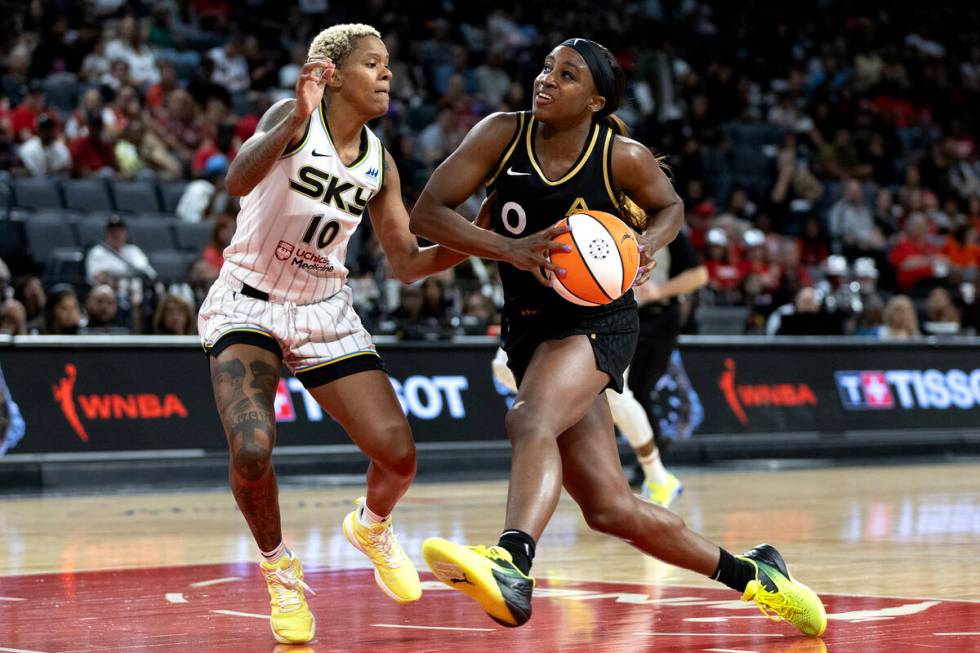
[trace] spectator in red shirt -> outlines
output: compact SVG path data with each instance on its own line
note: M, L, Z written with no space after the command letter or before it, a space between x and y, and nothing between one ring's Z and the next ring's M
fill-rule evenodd
M742 276L737 265L730 262L728 236L722 228L712 228L706 235L707 250L704 264L709 274L709 288L714 291L718 304L730 304L736 302L738 298L738 290L742 281Z
M889 262L897 269L897 280L899 289L905 292L912 290L918 283L937 277L945 277L949 269L949 260L942 252L940 247L930 242L927 219L921 214L912 214L907 221L901 238L889 254Z
M178 87L177 82L177 71L175 65L171 60L163 59L158 62L160 80L148 88L145 99L147 107L154 110L162 108L169 94Z
M22 103L15 108L10 114L10 122L11 130L17 143L22 143L37 134L37 118L43 112L45 105L45 98L40 81L34 80L29 85L27 92Z
M102 117L97 113L90 113L87 117L87 134L71 141L69 148L72 157L74 174L81 177L93 174L113 174L118 168L117 162L112 146L105 137Z

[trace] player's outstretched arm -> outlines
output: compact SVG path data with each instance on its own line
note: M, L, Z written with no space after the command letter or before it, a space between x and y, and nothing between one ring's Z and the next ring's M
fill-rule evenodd
M322 99L324 90L334 71L334 64L328 59L316 59L305 64L297 81L296 98L281 100L268 109L259 121L255 133L244 143L230 166L226 179L226 191L231 195L246 196L265 176L290 144L299 140L307 121Z
M395 162L390 153L385 152L383 186L370 202L369 213L375 231L397 278L404 283L410 283L454 266L467 259L469 255L454 251L441 245L420 248L416 237L409 229L410 218L402 200L400 178ZM489 227L491 201L485 201L474 223L483 228Z
M621 137L616 138L612 159L613 175L619 188L648 215L647 226L640 239L643 250L641 254L641 266L635 286L645 283L653 269L652 258L654 253L674 240L683 226L684 220L683 204L653 153L645 146L634 140Z
M427 183L411 214L411 232L465 254L491 259L505 261L520 269L530 271L543 282L542 268L563 274L547 257L547 251L563 250L565 246L553 239L569 228L556 226L523 238L511 239L490 231L476 228L454 209L461 204L486 181L490 178L517 126L515 114L496 113L486 117L469 132L459 147L436 170Z

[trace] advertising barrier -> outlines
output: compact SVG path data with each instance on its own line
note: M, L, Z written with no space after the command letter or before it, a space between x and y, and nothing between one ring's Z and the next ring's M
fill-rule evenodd
M975 341L889 345L842 339L773 340L688 338L682 341L682 361L703 409L703 419L693 436L780 433L831 433L892 430L980 429L980 352ZM26 434L13 453L198 449L225 450L224 437L214 407L207 360L193 339L88 338L60 342L34 337L0 342L0 365L26 425ZM412 343L382 342L378 344L389 370L394 389L419 443L503 440L507 393L494 384L490 364L496 345L491 339L469 339L463 342ZM347 436L292 376L284 375L279 385L275 405L279 426L278 443L285 446L348 444ZM671 402L670 392L663 392L662 401Z

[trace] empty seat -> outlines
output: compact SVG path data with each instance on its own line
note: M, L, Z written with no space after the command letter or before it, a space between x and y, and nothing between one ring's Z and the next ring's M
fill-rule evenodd
M213 221L204 221L206 222L194 223L177 222L175 225L177 240L177 244L180 249L200 253L209 243L214 225Z
M175 214L176 208L180 199L187 187L187 182L168 182L160 184L160 190L163 206L163 211L170 214Z
M82 247L87 248L97 243L104 241L107 218L97 215L90 215L79 218L76 224L78 233L79 243Z
M699 334L704 335L740 335L745 333L748 318L750 311L749 307L743 306L703 306L698 309L697 317L700 327Z
M64 181L63 187L66 208L84 211L112 211L113 207L107 184L103 179L80 179Z
M49 106L58 109L60 113L67 114L73 111L78 105L79 84L75 74L64 72L50 75L43 80L42 84L46 101Z
M149 254L149 259L151 265L157 273L159 280L166 284L186 281L190 263L184 252L173 250L158 250Z
M62 283L68 283L78 288L86 284L85 273L84 252L78 247L59 247L51 250L45 268L45 279L47 284Z
M60 180L48 178L24 178L13 180L14 206L33 210L44 209L56 209L65 207L62 197Z
M35 216L24 223L26 239L33 259L41 265L46 265L50 257L52 251L58 248L73 248L78 246L73 226L70 221L64 219L59 216Z
M165 219L146 219L131 219L126 221L128 232L128 242L138 246L148 254L155 251L175 249L174 237L170 222Z
M111 185L115 206L118 211L130 213L158 213L162 211L162 207L155 183L148 181L126 181L124 182L116 182Z

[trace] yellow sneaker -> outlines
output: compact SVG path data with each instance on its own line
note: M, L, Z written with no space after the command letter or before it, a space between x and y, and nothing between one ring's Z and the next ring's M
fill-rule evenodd
M421 583L415 566L402 549L393 530L390 517L379 523L364 527L358 518L358 513L365 500L362 496L355 502L358 507L344 518L342 527L346 539L369 559L375 567L375 580L379 588L392 599L400 603L406 603L418 600L421 596Z
M499 624L509 627L521 626L531 618L531 602L534 579L523 574L513 563L510 553L499 547L470 546L465 547L441 538L429 538L423 544L423 555L430 569L439 580L473 599Z
M669 508L673 501L683 493L683 487L678 478L673 473L667 472L667 482L660 484L656 484L649 480L645 480L642 487L642 497L651 503L665 508Z
M275 563L260 562L260 566L268 587L271 601L271 628L277 642L288 644L303 644L312 640L315 633L315 620L306 601L304 590L316 595L303 580L303 572L299 560L290 554L285 554Z
M786 564L776 549L767 544L761 544L738 558L750 562L756 569L756 578L748 583L742 597L746 601L753 600L763 613L774 621L785 620L794 626L802 633L809 636L818 637L825 631L827 620L825 609L820 599L810 588L796 580L789 574Z

